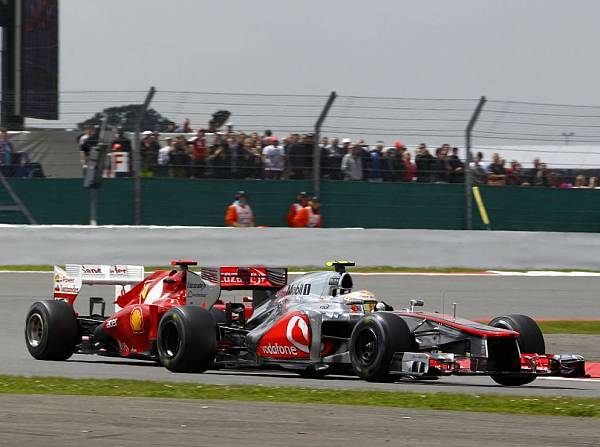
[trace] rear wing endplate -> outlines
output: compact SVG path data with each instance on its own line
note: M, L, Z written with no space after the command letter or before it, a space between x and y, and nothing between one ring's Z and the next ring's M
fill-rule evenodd
M144 267L132 265L89 265L67 264L64 270L58 266L54 266L54 298L68 301L72 304L75 300L83 284L84 285L115 285L115 297L117 297L131 288L131 286L136 284L143 280L145 276Z

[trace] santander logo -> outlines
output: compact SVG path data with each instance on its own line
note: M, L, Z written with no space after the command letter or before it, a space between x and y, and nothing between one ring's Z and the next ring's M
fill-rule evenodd
M289 321L287 325L286 335L289 342L295 347L299 350L306 353L310 353L309 340L309 329L306 321L301 317L302 316L297 315L292 317Z

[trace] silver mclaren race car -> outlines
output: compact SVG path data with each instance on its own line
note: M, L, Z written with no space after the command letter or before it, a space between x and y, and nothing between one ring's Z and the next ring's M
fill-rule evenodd
M355 290L351 274L345 269L355 263L340 260L328 263L332 270L307 273L288 283L287 269L258 266L202 268L200 275L188 270L193 261L172 261L179 269L158 271L147 277L135 266L92 266L68 265L66 271L58 269L55 275L54 300L35 302L27 316L25 333L28 350L37 359L64 360L74 353L135 357L159 362L173 372L201 372L207 369L238 368L284 368L308 377L320 377L330 374L352 374L368 381L387 381L399 378L431 379L449 375L485 375L502 385L514 386L526 384L543 375L577 377L585 375L584 359L576 354L546 354L544 338L537 324L530 317L516 314L496 317L487 325L449 315L417 310L425 303L413 299L408 309L396 310L366 290ZM122 291L116 298L114 315L104 316L104 299L95 296L90 304L90 315L75 315L73 304L83 284L115 284ZM242 300L227 301L221 292L249 290L251 294ZM97 303L102 304L100 314L92 312Z

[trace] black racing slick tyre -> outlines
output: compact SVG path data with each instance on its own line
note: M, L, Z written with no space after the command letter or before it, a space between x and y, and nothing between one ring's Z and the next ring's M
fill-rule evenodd
M490 326L517 331L520 334L517 340L519 347L520 353L545 354L545 343L543 335L537 323L531 318L524 315L512 314L495 318L489 323ZM491 378L499 384L506 386L518 386L528 384L535 380L535 375L526 375L517 374L513 375L492 375Z
M203 372L207 370L215 358L217 345L216 333L217 329L214 317L210 312L199 306L187 305L189 306L175 307L166 312L159 323L157 341L157 349L160 362L170 371L178 373L184 373Z
M391 380L390 371L392 358L395 352L414 352L418 350L414 336L409 329L405 321L399 316L386 312L377 312L363 317L356 325L351 334L349 351L352 366L356 374L364 380L375 382L384 382Z
M64 301L52 300L35 302L30 308L26 318L25 331L25 339L28 350L33 357L39 360L51 360L62 361L71 357L81 340L79 324L72 305Z

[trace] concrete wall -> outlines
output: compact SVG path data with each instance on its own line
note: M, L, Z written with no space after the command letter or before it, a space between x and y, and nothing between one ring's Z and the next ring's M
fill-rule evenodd
M152 265L163 265L174 259L195 259L202 265L263 263L269 265L322 265L330 259L347 259L356 261L359 266L385 265L419 267L518 268L557 268L600 269L600 234L580 233L565 233L374 229L315 229L261 228L245 229L204 227L50 226L0 225L0 264L126 263Z

